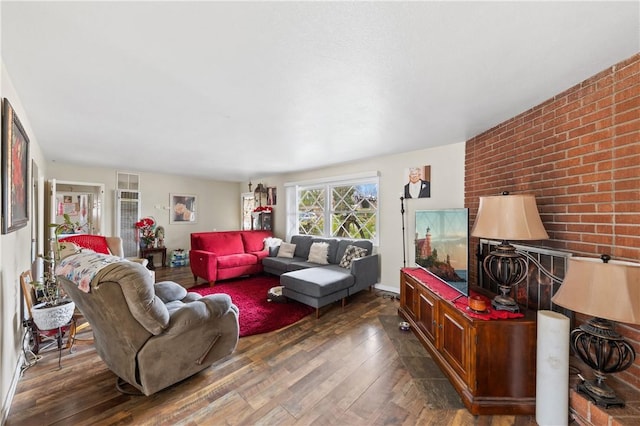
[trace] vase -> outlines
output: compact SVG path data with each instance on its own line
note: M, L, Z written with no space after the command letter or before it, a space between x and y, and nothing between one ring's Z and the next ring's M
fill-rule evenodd
M41 303L32 307L32 318L39 330L54 330L68 324L72 317L75 309L75 303L69 299L65 299L57 305L53 306L46 306L46 303Z

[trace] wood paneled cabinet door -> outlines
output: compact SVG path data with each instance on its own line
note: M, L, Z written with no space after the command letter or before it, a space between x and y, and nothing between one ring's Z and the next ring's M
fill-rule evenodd
M438 318L439 330L439 337L438 348L440 352L461 379L470 386L468 378L470 346L471 340L471 330L469 321L463 316L459 312L456 308L446 304L440 304L440 314Z
M439 334L441 334L440 326L441 322L438 319L439 310L438 309L437 298L432 293L425 289L418 287L417 290L417 302L418 306L417 325L429 340L438 347L440 347L438 340Z
M426 285L402 271L401 276L401 295L398 313L410 323L413 331L434 360L449 379L469 411L473 414L535 414L536 327L535 313L530 313L525 318L509 320L485 320L472 318L448 300L443 299Z
M412 319L414 320L417 318L417 314L418 308L416 303L417 297L417 292L416 283L410 280L402 280L401 283L400 290L401 306L403 306L406 314Z

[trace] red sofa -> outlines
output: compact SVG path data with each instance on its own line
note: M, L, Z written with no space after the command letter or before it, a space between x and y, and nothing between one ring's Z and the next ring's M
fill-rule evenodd
M262 259L268 256L268 250L264 250L264 239L273 235L270 231L222 231L220 232L200 232L191 234L191 248L189 255L191 269L196 281L199 277L204 279L212 286L216 281L263 272Z

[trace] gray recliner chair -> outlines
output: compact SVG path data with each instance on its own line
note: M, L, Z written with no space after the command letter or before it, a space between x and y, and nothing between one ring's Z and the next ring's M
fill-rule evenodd
M167 281L154 284L146 268L135 262L123 261L104 266L91 281L89 293L80 290L75 283L62 276L57 276L63 288L92 326L96 350L107 365L118 377L118 390L123 380L146 395L150 395L197 373L235 350L239 337L238 310L228 295L221 294L202 297L195 293L189 293L177 283Z

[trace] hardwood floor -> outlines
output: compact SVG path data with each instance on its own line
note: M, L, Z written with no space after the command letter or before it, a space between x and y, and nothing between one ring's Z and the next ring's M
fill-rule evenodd
M536 425L533 416L472 416L463 406L457 394L412 333L398 330L398 301L374 290L353 296L343 311L339 303L324 308L318 320L312 314L293 325L275 332L241 338L235 353L195 376L149 397L125 395L115 389L115 376L99 358L91 344L75 346L73 353L63 349L60 370L57 350L45 353L37 363L26 370L18 385L6 425L100 425L123 424L148 425L483 425ZM172 279L188 288L194 285L189 267L156 269L156 280Z

